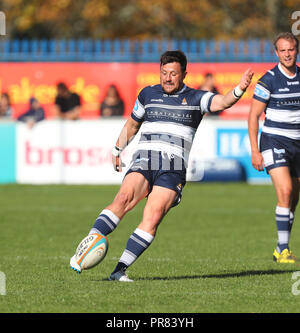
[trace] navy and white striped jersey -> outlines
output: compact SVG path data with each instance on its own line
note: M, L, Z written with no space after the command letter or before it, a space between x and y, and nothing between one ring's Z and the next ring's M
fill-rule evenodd
M210 107L212 99L216 94L210 92L193 89L185 86L178 92L172 95L165 94L160 84L144 88L139 94L132 112L131 117L138 122L143 122L141 129L141 136L138 145L138 150L147 150L160 151L166 153L170 156L175 155L183 159L186 164L188 162L189 154L196 131L203 117L204 113L210 112Z
M266 115L264 125L262 129L262 132L274 135L278 135L287 137L291 139L300 140L300 69L297 65L296 74L293 76L288 76L283 70L280 63L259 79L255 89L253 98L267 104L266 105L265 113Z

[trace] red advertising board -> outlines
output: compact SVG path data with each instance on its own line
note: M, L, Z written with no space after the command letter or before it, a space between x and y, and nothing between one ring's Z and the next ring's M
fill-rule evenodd
M145 86L159 83L159 65L152 63L83 63L0 63L0 92L8 92L14 109L13 117L15 118L27 109L30 97L36 97L41 102L45 109L47 118L54 118L53 104L56 96L56 84L62 81L81 96L82 106L81 117L86 119L99 118L99 106L106 92L107 87L113 82L118 88L125 104L125 117L130 114L138 92ZM187 70L188 74L184 82L189 86L197 89L203 82L205 73L210 72L215 76L215 83L220 93L225 93L237 85L242 74L249 67L253 69L255 73L252 85L240 101L233 107L221 115L225 118L245 119L248 115L249 107L255 84L260 76L267 70L273 67L274 63L189 63Z

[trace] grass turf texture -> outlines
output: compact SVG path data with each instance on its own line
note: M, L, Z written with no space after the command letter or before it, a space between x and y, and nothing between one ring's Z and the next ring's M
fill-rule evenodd
M181 204L170 211L161 224L154 242L135 264L128 269L129 277L134 279L135 283L108 282L108 277L122 253L128 238L140 221L145 201L141 202L135 209L127 214L115 232L108 236L110 248L104 261L94 268L78 275L69 268L69 260L79 242L88 232L99 212L111 201L119 186L58 186L0 185L0 218L1 224L0 243L1 248L0 271L6 274L6 295L0 295L0 313L46 313L79 312L122 313L248 313L299 312L300 295L295 297L292 292L292 273L300 269L298 265L278 265L271 260L277 237L274 216L275 195L271 185L257 186L242 184L186 184ZM300 244L298 219L296 215L291 242L292 250L300 256Z

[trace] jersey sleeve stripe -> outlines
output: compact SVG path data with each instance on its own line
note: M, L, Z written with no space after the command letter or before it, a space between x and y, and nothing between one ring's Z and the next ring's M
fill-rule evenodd
M131 116L132 119L138 122L143 122L143 119L136 117L134 113L132 113Z
M214 94L210 96L209 99L208 104L208 108L209 112L211 112L210 109L213 97L217 94Z
M210 108L212 99L215 95L214 93L208 92L204 94L201 99L200 104L201 109L202 113L206 113L210 112Z
M138 97L135 104L135 105L132 111L131 117L135 120L139 122L143 121L144 116L145 114L145 110L142 104L140 103Z
M269 100L271 95L270 91L266 89L266 88L259 84L256 84L256 86L254 92L254 97L258 97L258 99L262 99L263 101L267 101Z

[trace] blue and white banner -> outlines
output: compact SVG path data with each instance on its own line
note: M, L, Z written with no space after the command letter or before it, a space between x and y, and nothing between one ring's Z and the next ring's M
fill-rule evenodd
M251 149L249 140L247 124L242 125L234 127L230 126L221 126L216 128L216 156L220 158L233 159L239 161L243 167L244 167L247 181L253 183L263 183L270 182L270 178L264 170L260 172L253 168L251 161Z
M0 183L9 183L13 182L35 184L59 183L70 184L120 184L129 165L139 138L139 134L121 154L126 165L122 173L114 172L111 161L111 151L126 120L122 119L67 121L44 121L37 124L31 129L22 123L0 123ZM187 181L234 181L245 180L250 183L263 183L270 182L270 178L265 171L259 172L252 168L247 125L246 121L231 121L213 120L206 117L198 128L190 154Z

